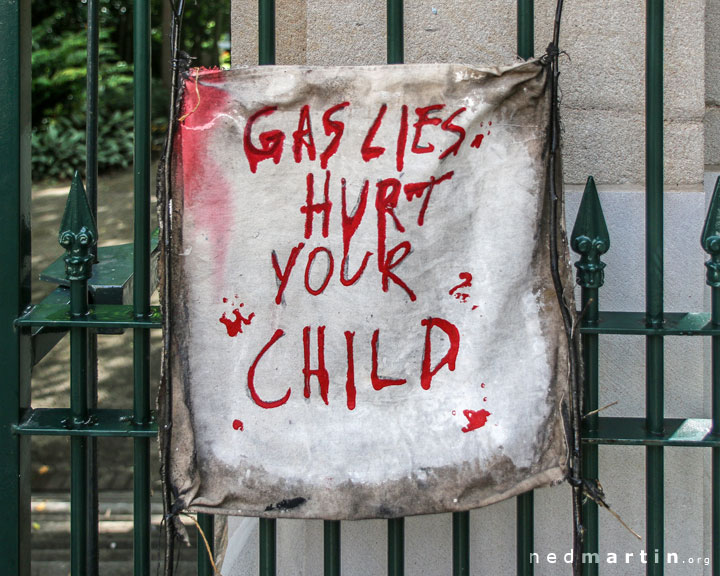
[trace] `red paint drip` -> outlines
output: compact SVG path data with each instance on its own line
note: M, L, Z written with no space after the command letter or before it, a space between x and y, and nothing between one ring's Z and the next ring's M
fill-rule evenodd
M481 145L484 138L484 134L478 134L473 140L471 143L471 147L474 148L479 148Z
M238 419L235 419L232 424L234 430L238 430L243 431L244 429L244 425L242 421Z
M468 420L468 425L462 428L462 432L466 433L481 428L486 424L487 418L492 415L487 411L483 409L478 411L468 410L463 410L463 413Z
M450 296L459 289L465 287L472 287L472 275L468 272L460 272L459 277L462 281L461 283L453 287L449 292Z
M232 311L236 319L231 321L224 312L218 321L226 326L228 336L233 337L242 332L243 325L250 325L255 315L253 312L246 318L241 314L238 308L237 308Z

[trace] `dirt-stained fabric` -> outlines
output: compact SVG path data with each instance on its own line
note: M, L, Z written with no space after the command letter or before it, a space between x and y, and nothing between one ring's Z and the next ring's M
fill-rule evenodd
M548 179L549 67L538 60L503 68L478 69L450 64L353 67L249 67L226 71L190 70L185 76L171 159L171 189L167 199L169 246L165 256L168 367L165 376L170 398L160 430L169 445L166 460L177 509L253 516L338 519L383 518L474 509L565 478L568 468L567 414L570 395L568 344L551 273ZM563 283L571 286L566 249L559 268Z

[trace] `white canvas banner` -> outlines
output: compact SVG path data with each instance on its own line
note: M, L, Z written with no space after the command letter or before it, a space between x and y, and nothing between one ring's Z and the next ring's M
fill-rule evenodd
M570 396L567 341L551 273L547 153L549 114L548 65L533 61L506 68L476 69L458 65L417 65L325 68L253 67L224 71L192 70L184 77L182 108L173 144L170 237L165 273L170 280L165 294L171 417L169 461L173 490L183 509L269 517L340 518L392 517L476 508L565 478L568 454L563 408ZM559 266L563 282L570 282L565 252Z

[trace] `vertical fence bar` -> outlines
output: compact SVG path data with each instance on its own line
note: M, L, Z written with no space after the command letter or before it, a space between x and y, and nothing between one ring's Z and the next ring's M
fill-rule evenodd
M71 571L73 576L79 576L89 574L87 563L88 553L88 540L90 536L89 517L89 484L92 480L88 467L88 437L71 437ZM73 327L70 331L71 349L71 410L74 421L81 422L87 420L88 346L87 329ZM71 283L71 314L81 316L87 314L87 281L73 281Z
M265 519L261 518L259 525L260 553L259 562L259 570L260 576L271 576L276 574L276 520L272 519Z
M646 0L646 236L646 320L649 325L660 325L663 320L663 50L664 0ZM651 576L663 575L664 539L664 456L662 447L646 447L646 534L649 557L646 573ZM662 434L664 413L664 345L662 336L647 336L646 341L646 413L648 433Z
M404 11L403 0L387 0L386 6L387 34L387 64L399 64L404 62ZM404 572L404 517L387 520L387 530L388 536L387 549L388 576L402 576Z
M701 238L702 247L712 258L705 263L707 270L706 282L711 288L711 323L716 326L720 326L720 176L716 182L712 198ZM712 540L712 576L720 576L720 448L714 447L712 451L712 502L711 506ZM711 352L712 370L711 374L712 394L712 433L716 436L720 436L720 336L713 336L711 340Z
M99 117L98 102L99 80L99 0L88 0L87 7L87 72L86 97L86 189L92 214L97 223L98 189L98 125ZM88 573L99 574L98 507L97 438L90 438L88 442L88 457L90 472L90 482L88 498L89 547L88 560ZM97 353L97 333L91 332L89 336L88 358L89 368L88 403L90 408L96 408L98 392ZM97 251L95 251L95 262L97 262Z
M534 571L530 559L534 546L534 493L530 491L517 497L516 526L516 560L518 576L531 576ZM534 0L517 0L517 50L518 56L525 59L533 57L534 53Z
M135 317L140 318L147 316L150 310L150 158L151 87L150 0L135 0L133 33L134 37L134 239L134 284L133 301ZM135 576L149 576L151 571L150 558L150 440L146 438L134 438L134 556ZM150 414L149 368L150 358L149 332L143 329L133 329L134 400L134 421L138 424L149 422Z
M712 550L712 576L720 576L720 448L714 447L712 451L712 510L711 514L712 530L711 546ZM720 337L714 336L712 340L712 429L715 436L720 436ZM720 326L720 282L712 290L712 323ZM714 195L720 198L720 178L718 178Z
M599 288L603 285L605 264L599 258L610 248L610 240L606 224L593 178L589 176L571 236L571 245L574 251L580 254L580 259L575 265L577 269L577 283L582 287L581 306L585 325L596 325L599 318L599 304L598 300ZM588 431L595 431L598 426L598 384L598 335L583 334L582 339L584 374L583 405L582 412L587 415L585 422ZM598 505L588 499L583 505L583 524L585 531L583 542L583 553L594 555L598 553ZM582 456L582 477L597 483L598 469L598 450L596 445L584 445ZM597 562L584 562L583 567L583 576L597 576L599 567Z
M518 56L525 59L530 58L534 55L534 0L518 0L517 5L517 52Z
M518 576L531 576L534 571L533 566L530 562L530 558L534 547L534 493L531 491L517 497L517 519L516 538L517 560L517 572Z
M341 526L340 521L324 521L324 576L340 576L341 572Z
M275 0L259 0L258 11L259 37L259 56L258 60L260 65L271 65L275 64L276 57L275 52L276 43L275 38Z
M404 573L404 518L396 518L387 521L388 543L387 550L388 576L402 576Z
M720 576L720 448L714 447L712 451L712 511L711 515L712 529L712 538L711 542L712 552L712 576ZM714 336L712 340L712 428L715 435L720 437L720 337ZM712 323L720 326L720 283L712 288ZM720 197L720 178L718 178L715 189L715 196Z
M15 329L13 322L31 301L30 191L31 187L30 162L30 83L31 63L30 2L0 2L0 61L3 71L0 75L0 155L4 163L0 175L0 227L3 237L0 247L0 259L5 271L0 280L0 348L0 373L5 381L0 391L0 483L3 496L3 520L0 524L0 573L26 576L30 575L30 438L13 434L12 426L17 424L21 411L30 406L30 378L31 356L29 329Z
M387 63L390 64L404 63L404 11L403 0L387 0L386 11L387 9Z
M99 0L87 0L87 72L86 95L86 142L87 146L86 161L86 190L93 215L97 223L97 193L98 171L98 122L99 116L98 105L99 69Z
M72 317L83 317L89 312L87 283L92 273L97 234L94 218L80 176L75 172L59 233L59 243L66 250L65 263L66 277L70 285L70 313ZM93 482L90 466L88 446L89 437L73 436L71 440L71 572L73 576L86 576L93 568L89 560L96 552L91 549L97 537L91 535L90 496ZM67 423L68 428L88 421L89 348L88 328L74 327L70 329L70 389L71 421Z
M470 572L470 556L469 527L470 519L469 512L457 512L452 514L453 542L453 576L469 576Z
M275 65L276 53L275 48L276 44L275 33L275 0L259 0L258 9L258 21L259 45L258 61L259 65ZM259 531L260 535L259 550L260 559L259 570L260 576L274 576L276 572L276 520L260 518L259 523Z
M207 551L201 536L198 538L198 576L214 576L215 572L208 556ZM214 516L209 514L198 514L198 523L207 540L211 552L214 556Z

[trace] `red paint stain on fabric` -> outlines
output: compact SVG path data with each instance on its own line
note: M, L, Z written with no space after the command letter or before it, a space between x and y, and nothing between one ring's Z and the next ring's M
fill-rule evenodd
M482 409L478 411L468 410L463 410L463 413L468 420L468 424L462 428L462 432L467 433L485 426L487 419L492 414L487 411Z
M232 311L235 317L235 320L230 320L224 312L218 321L225 325L229 337L234 337L243 332L243 325L250 325L255 315L253 312L246 318L241 314L238 308L237 308Z
M449 295L453 295L458 289L468 287L472 287L472 274L468 272L461 272L458 276L462 282L453 287L449 292Z
M180 118L185 117L179 124L178 136L182 154L182 171L185 215L192 218L199 230L203 231L211 243L211 248L214 255L214 274L218 286L222 285L226 247L230 239L231 219L225 216L233 213L230 203L230 185L223 176L223 167L208 153L216 127L227 120L219 116L229 111L230 97L219 84L220 76L211 69L192 70L184 82L183 103Z
M481 384L481 388L485 388L486 385L483 381Z
M242 421L238 419L235 419L232 424L234 430L238 430L243 431L244 429L244 425Z
M471 147L474 148L478 148L480 147L482 143L484 138L484 134L477 134L471 143Z

